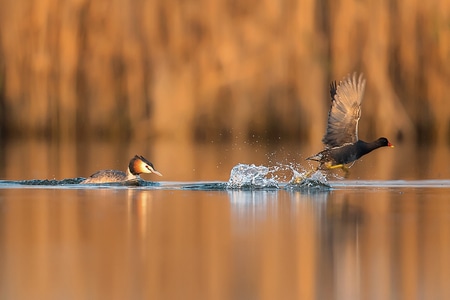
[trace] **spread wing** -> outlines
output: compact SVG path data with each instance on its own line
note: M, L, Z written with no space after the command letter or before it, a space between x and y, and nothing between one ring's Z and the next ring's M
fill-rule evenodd
M328 121L326 133L322 140L323 143L329 148L341 146L347 143L355 143L358 139L358 124L361 114L361 102L363 97L365 86L365 80L362 73L357 79L355 72L352 77L350 74L338 83L337 87L335 82L330 85L330 92L332 100L331 106L328 117Z

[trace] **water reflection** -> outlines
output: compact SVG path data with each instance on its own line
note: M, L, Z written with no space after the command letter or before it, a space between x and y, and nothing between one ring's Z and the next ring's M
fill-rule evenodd
M450 275L450 207L448 188L371 187L367 188L338 189L317 193L308 193L286 190L242 190L202 191L198 190L123 188L71 189L0 189L0 294L3 299L63 299L68 298L149 299L442 299L450 297L447 281Z
M314 299L318 294L315 279L317 275L317 249L321 223L321 217L326 204L328 193L317 193L310 195L298 192L282 191L278 192L240 191L230 191L230 196L232 207L233 222L232 224L236 255L235 259L236 273L239 277L238 281L240 284L237 290L245 293L240 295L240 299L252 298L257 299Z
M112 144L107 142L97 141L80 143L72 142L49 142L45 140L9 140L0 147L0 179L8 180L55 179L86 177L101 169L110 169L125 170L130 158L136 154L144 155L165 175L161 179L145 174L141 177L147 180L182 181L227 181L233 167L240 163L270 166L298 166L297 171L314 168L305 162L305 158L321 149L321 145L313 145L298 143L263 143L255 144L219 143L198 144L174 140L140 141ZM387 149L375 151L355 164L351 169L349 179L353 180L362 179L383 180L406 179L443 179L450 178L450 169L444 163L450 155L450 147L442 146L418 148L414 145L398 144L395 149ZM292 172L279 171L275 175L287 182L292 176Z

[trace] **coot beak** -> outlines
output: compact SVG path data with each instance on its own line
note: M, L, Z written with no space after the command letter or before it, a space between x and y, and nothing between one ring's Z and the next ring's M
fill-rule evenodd
M389 142L388 143L388 147L394 148L394 145Z

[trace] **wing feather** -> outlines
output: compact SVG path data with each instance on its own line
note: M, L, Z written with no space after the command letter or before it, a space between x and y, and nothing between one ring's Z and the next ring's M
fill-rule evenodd
M358 124L361 114L361 103L365 88L365 80L362 73L357 79L355 72L353 76L349 75L345 77L336 87L336 83L332 83L330 87L330 93L332 100L331 107L328 116L328 120L326 133L322 140L325 145L330 148L334 147L338 147L348 143L355 143L358 139Z

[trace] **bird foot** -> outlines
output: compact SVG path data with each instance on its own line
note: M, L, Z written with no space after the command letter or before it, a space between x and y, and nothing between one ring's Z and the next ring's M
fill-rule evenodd
M290 183L295 184L299 184L303 181L311 176L314 172L315 171L308 171L303 174L300 174L292 179L291 179Z

